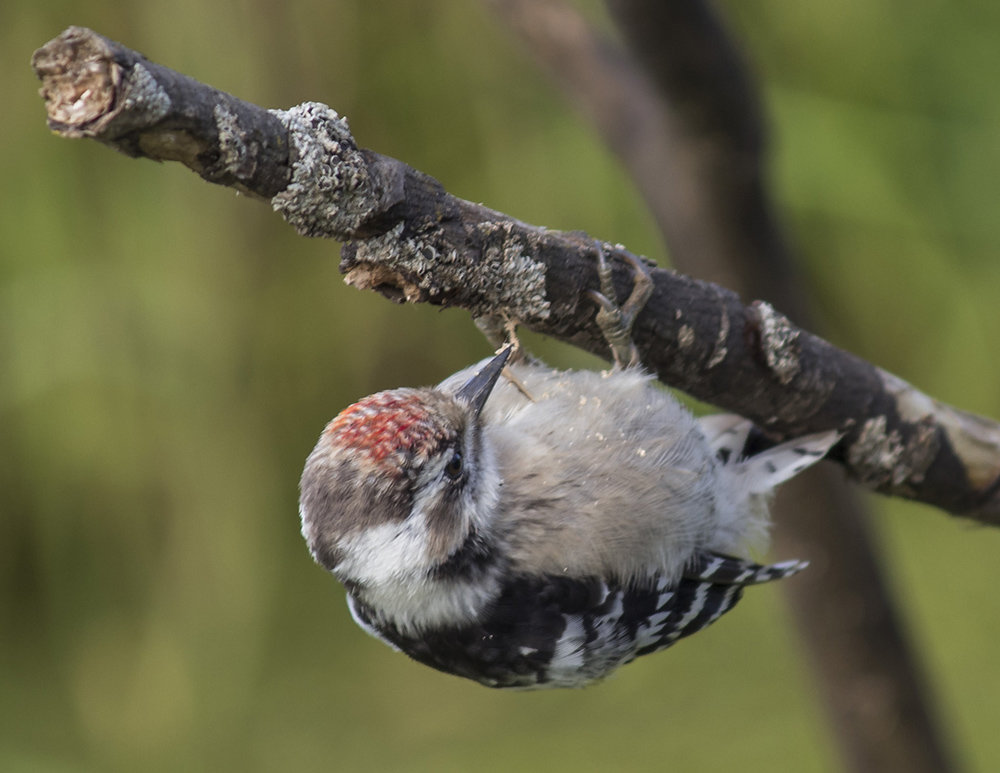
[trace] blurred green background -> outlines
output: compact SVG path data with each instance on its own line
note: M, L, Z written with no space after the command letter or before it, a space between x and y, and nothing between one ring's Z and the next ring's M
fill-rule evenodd
M551 228L580 229L667 262L651 221L617 164L479 2L183 0L167 3L8 0L0 9L0 58L5 108L0 183L0 771L651 770L835 771L839 762L778 588L759 588L722 622L669 652L634 663L602 686L579 692L504 695L419 667L364 634L349 620L340 587L311 562L298 532L296 479L324 422L354 399L381 388L433 382L489 352L464 312L393 305L340 283L337 244L300 238L265 206L204 183L181 167L128 159L96 144L50 136L29 64L32 51L72 23L89 26L165 64L256 103L283 108L304 100L324 101L348 117L359 142L438 177L451 192ZM1000 6L989 0L855 0L821 5L763 0L730 0L725 9L761 76L775 134L773 178L833 340L961 408L1000 417L1000 216ZM1000 535L911 503L872 499L886 564L930 676L940 714L969 770L1000 770L1000 621L996 600ZM568 348L540 341L537 349L559 366L594 363ZM594 1L584 6L599 25L607 22Z

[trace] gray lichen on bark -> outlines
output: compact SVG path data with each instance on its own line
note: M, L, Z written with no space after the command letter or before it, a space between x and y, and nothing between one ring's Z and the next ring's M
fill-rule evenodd
M546 294L544 264L532 258L529 245L509 222L481 222L474 225L476 240L482 243L479 259L475 261L449 247L439 225L430 225L424 230L408 230L401 221L385 234L357 241L352 263L345 276L346 283L362 288L373 288L389 284L398 288L402 299L408 301L425 300L434 302L460 293L473 317L485 317L498 314L514 320L546 319L550 312L550 304Z
M145 125L161 119L170 112L172 102L168 94L160 85L147 68L140 63L136 63L133 67L128 90L125 96L123 108L123 113L135 113L141 115L141 124Z
M220 156L218 166L221 170L238 178L242 179L251 177L256 170L256 159L258 150L240 125L238 115L225 104L220 103L214 107L213 114L218 132Z
M758 317L760 337L760 348L768 368L777 378L781 384L788 385L795 379L801 368L798 342L799 332L784 315L777 311L767 302L757 301L752 306Z
M346 119L324 104L307 101L286 111L270 110L287 128L294 156L291 161L292 179L288 186L271 199L272 206L302 235L312 237L345 238L359 230L366 220L380 208L381 199L365 159L353 139Z

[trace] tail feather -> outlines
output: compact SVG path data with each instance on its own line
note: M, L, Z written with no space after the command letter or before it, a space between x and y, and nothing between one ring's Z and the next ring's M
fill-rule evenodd
M760 565L753 562L710 552L703 552L698 554L678 583L668 592L660 596L654 617L658 619L658 624L650 626L643 634L637 656L665 649L681 638L688 636L708 626L732 608L741 599L744 586L780 579L801 571L808 563L804 561L787 561L770 565Z
M747 480L749 493L765 494L778 485L788 480L820 460L840 439L841 435L834 430L800 437L739 461L739 471Z
M735 460L742 456L750 433L753 427L752 422L740 416L733 414L711 414L702 417L698 420L702 430L712 449L723 461Z
M761 565L749 560L741 559L710 552L699 553L693 564L685 572L684 577L717 585L753 585L780 579L796 574L808 566L808 561L790 560L768 565Z

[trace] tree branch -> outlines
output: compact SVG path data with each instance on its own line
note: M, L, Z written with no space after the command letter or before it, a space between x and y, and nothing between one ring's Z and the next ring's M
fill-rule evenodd
M51 129L65 136L94 138L132 156L180 161L206 179L267 199L303 234L344 240L341 268L349 284L378 291L394 300L460 306L479 316L504 316L595 353L608 356L585 291L598 288L593 242L583 234L549 231L449 195L438 182L399 161L356 146L345 121L325 106L310 102L287 111L266 111L145 60L141 55L83 28L74 26L36 52L32 62L42 82ZM645 362L664 382L752 419L777 439L835 427L846 434L835 455L854 477L881 492L926 502L986 523L1000 523L1000 425L939 403L901 380L799 328L767 303L742 304L734 293L714 285L655 268L655 294L637 322L635 337ZM623 294L629 282L628 269L618 260L615 279ZM623 246L604 246L610 258L626 253Z

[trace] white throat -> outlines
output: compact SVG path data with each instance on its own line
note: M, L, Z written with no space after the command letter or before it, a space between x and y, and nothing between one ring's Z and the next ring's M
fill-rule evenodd
M489 437L483 437L477 454L466 448L469 459L476 458L476 469L458 503L454 521L447 526L451 538L443 541L431 531L427 510L435 492L432 487L422 489L415 498L412 513L403 520L371 526L343 541L339 547L344 558L332 571L341 579L359 586L358 600L372 608L377 616L407 632L423 629L468 623L478 618L501 592L500 581L503 557L498 555L478 571L453 574L441 571L450 556L442 553L442 544L459 551L473 532L485 540L494 540L493 523L499 505L502 477Z
M409 582L391 582L365 587L359 594L359 600L373 609L376 617L397 627L402 633L411 635L423 630L467 624L475 621L500 593L499 569L495 566L485 577L481 575L472 580L426 579Z
M464 624L475 620L500 593L500 562L494 562L467 576L435 576L436 563L429 560L430 538L424 513L419 510L402 522L383 524L368 528L343 543L345 559L334 568L333 573L350 584L360 585L359 600L373 609L377 616L409 633L422 629Z

